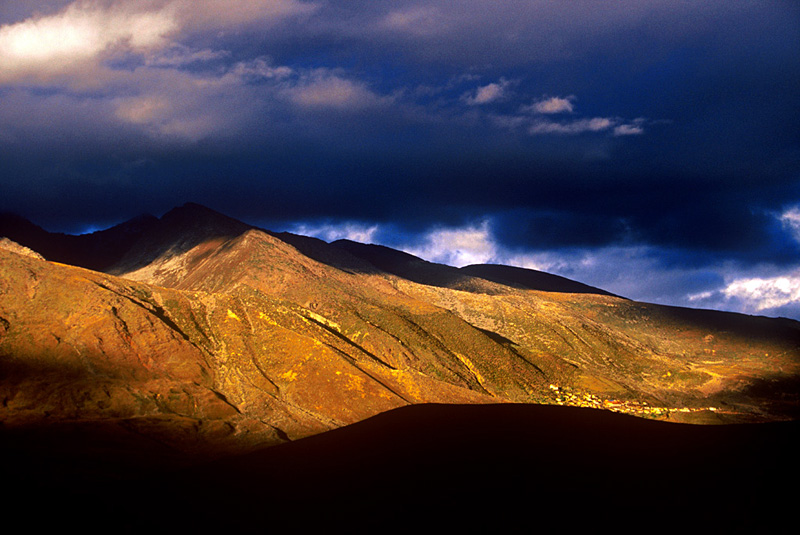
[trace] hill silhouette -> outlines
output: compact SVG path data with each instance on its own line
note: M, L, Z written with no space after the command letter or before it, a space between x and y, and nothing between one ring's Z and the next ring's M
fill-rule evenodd
M344 529L350 532L450 529L539 530L580 530L612 525L616 531L665 533L677 530L784 530L792 520L793 495L789 487L799 474L796 453L800 436L797 422L724 426L700 426L656 422L591 409L529 405L416 405L393 410L340 429L245 455L192 464L141 464L142 453L134 463L113 448L103 451L95 445L109 446L110 438L97 433L82 443L73 437L58 457L41 454L42 446L29 437L4 442L3 457L16 459L11 471L7 463L3 482L25 492L13 494L10 504L25 511L31 504L25 496L38 496L37 505L50 511L39 525L54 527L79 526L94 532L112 525L121 530L162 529L221 530ZM157 460L156 447L144 449Z
M468 265L459 269L461 272L503 284L534 290L553 292L598 294L613 296L610 292L559 276L535 270L495 264Z
M249 230L263 230L241 222L198 204L190 202L169 211L160 218L143 215L110 228L88 234L76 235L49 232L21 217L8 213L0 214L0 234L37 252L49 260L116 274L130 271L148 264L163 255L178 255L205 241L222 237L235 237ZM285 232L275 233L264 231L294 247L308 257L336 268L364 273L388 273L422 284L492 293L498 289L486 281L534 290L555 292L611 294L603 290L561 277L529 269L486 265L458 268L426 261L407 253L383 246L340 240L328 244L321 240Z
M102 271L117 263L142 235L156 231L158 221L154 216L143 215L116 226L89 234L75 235L49 232L21 217L4 212L0 217L0 235L30 248L51 261Z

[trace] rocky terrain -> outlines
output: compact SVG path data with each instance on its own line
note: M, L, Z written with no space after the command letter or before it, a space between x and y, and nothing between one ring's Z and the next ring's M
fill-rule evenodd
M665 433L666 441L703 443L696 431L664 431L654 420L711 424L786 422L779 432L792 435L800 404L800 322L638 303L562 277L505 266L471 266L459 269L436 264L388 248L345 241L326 243L316 239L255 228L192 203L157 218L143 217L98 233L76 236L53 234L13 216L0 217L0 370L0 442L7 454L30 460L6 475L28 481L33 472L56 485L79 480L93 493L111 480L197 467L199 463L290 447L301 453L307 440L363 422L415 406L494 407L568 406L565 413L527 413L520 425L577 439L595 425L623 426L610 434L617 440L654 433ZM559 492L590 494L616 492L602 484L607 472L579 478L582 490L559 480L561 469L541 477L555 481ZM391 440L423 440L397 470L406 471L435 444L427 427ZM470 413L455 412L451 421L462 421L459 433L480 433L477 420L469 432ZM506 429L501 432L506 445L533 440ZM577 426L568 433L554 424L553 414ZM530 478L533 470L519 450L514 457ZM715 431L715 448L733 431ZM387 471L395 451L382 458L380 471ZM204 478L210 468L184 474ZM249 463L236 460L243 478ZM486 452L489 443L478 441L473 447ZM220 488L242 483L219 481ZM780 444L778 438L758 444Z
M567 279L507 266L471 266L460 269L431 263L389 248L342 241L330 244L311 238L260 230L191 203L158 218L141 218L92 235L58 236L6 217L2 233L10 239L30 242L0 249L0 333L2 420L6 428L52 422L103 422L150 435L182 449L242 449L292 440L354 423L393 408L420 403L541 403L596 407L662 420L713 423L787 420L797 416L800 361L800 322L653 305L631 301Z

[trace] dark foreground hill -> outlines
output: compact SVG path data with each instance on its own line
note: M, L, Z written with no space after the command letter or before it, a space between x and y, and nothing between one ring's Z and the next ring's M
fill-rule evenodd
M698 532L791 532L800 465L797 455L800 439L799 422L714 426L662 423L593 409L507 404L499 405L418 405L395 409L351 425L291 443L207 463L182 464L179 459L166 460L156 443L102 433L50 428L43 435L2 432L3 480L7 493L6 510L27 518L30 526L121 532L157 531L216 532L233 529L256 533L325 529L351 533L455 531L528 532L589 530L631 533Z

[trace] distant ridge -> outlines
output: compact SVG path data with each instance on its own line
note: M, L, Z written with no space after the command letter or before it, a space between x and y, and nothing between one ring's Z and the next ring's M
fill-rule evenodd
M0 214L0 235L31 249L48 260L104 272L120 271L120 264L127 266L146 263L168 249L178 252L189 249L208 237L237 235L253 227L198 204L190 202L169 211L160 218L145 214L106 229L86 234L74 235L50 232L16 214L6 213Z
M501 285L550 292L580 293L615 296L610 292L559 276L539 271L509 266L483 264L459 268L427 261L408 253L380 245L360 243L348 240L338 240L329 244L319 239L285 232L277 233L257 228L197 203L188 202L167 212L159 218L151 215L141 215L112 227L88 234L76 235L49 232L22 217L8 213L0 214L0 237L5 237L40 254L48 260L114 274L128 272L144 266L165 254L178 255L208 239L238 236L251 229L261 230L296 248L303 254L318 261L345 271L367 273L388 273L420 284L490 294L500 291L496 286L483 282L488 281Z
M360 243L348 240L337 240L331 244L367 261L382 271L419 283L433 286L494 294L498 289L480 283L476 278L511 287L550 292L592 294L618 297L614 294L561 276L524 268L492 264L473 265L457 268L424 260L408 253L380 245Z
M594 294L619 297L614 294L564 277L540 271L517 267L495 264L477 264L460 268L461 272L503 284L541 291L552 292Z
M119 261L141 236L153 230L159 220L152 215L142 215L115 226L88 234L76 235L49 232L20 216L8 213L0 214L0 237L5 237L33 250L48 260L99 271L104 271Z
M471 277L461 273L459 269L446 265L426 261L411 254L384 246L372 244L364 244L348 240L338 240L331 243L332 246L345 250L350 253L369 262L380 270L421 284L449 288L460 288L469 282Z

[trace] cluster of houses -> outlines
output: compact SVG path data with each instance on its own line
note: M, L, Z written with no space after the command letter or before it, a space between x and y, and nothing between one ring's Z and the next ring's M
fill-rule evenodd
M554 398L554 404L602 409L656 419L667 419L671 413L683 413L709 411L716 412L717 407L701 407L697 408L681 407L655 407L644 401L608 399L604 399L592 394L578 392L569 387L561 387L550 383L549 387Z

